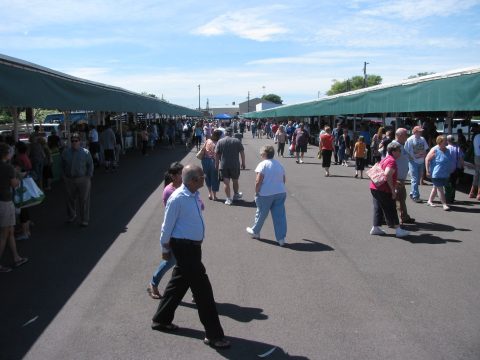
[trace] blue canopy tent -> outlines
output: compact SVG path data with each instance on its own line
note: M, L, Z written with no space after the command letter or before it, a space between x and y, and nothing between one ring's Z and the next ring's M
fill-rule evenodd
M224 113L220 114L218 114L214 116L214 119L226 120L227 119L232 119L232 116L228 114Z

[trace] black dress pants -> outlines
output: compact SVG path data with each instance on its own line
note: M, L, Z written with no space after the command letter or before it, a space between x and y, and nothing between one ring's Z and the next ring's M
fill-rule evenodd
M201 261L201 246L190 243L176 241L172 239L170 245L177 262L173 270L172 276L166 288L164 295L152 320L157 323L170 324L174 318L175 311L188 289L190 288L193 294L197 307L200 320L204 327L206 332L206 337L210 339L218 339L224 337L224 333L220 323L213 294L212 288L204 266Z

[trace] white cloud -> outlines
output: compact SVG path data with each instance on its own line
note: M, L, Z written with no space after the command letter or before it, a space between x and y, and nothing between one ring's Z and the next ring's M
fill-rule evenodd
M84 79L88 79L92 81L99 81L98 78L104 76L102 75L108 74L111 70L112 69L101 67L82 67L80 68L68 69L62 72L68 73L70 75L80 78Z
M442 36L433 34L425 27L421 25L367 18L363 16L356 16L341 20L334 24L319 29L316 36L317 43L323 44L358 49L362 48L377 49L383 49L404 47L409 50L414 49L444 48L449 47L457 49L464 48L475 45L473 40L449 35Z
M362 15L371 16L393 18L401 18L407 20L416 20L429 17L445 17L462 12L480 3L478 0L397 0L393 1L385 1L377 3L369 9L361 11Z
M330 64L336 64L347 61L350 62L355 58L362 58L376 56L380 56L380 52L364 51L335 50L329 51L315 52L297 56L289 57L268 58L264 59L254 60L247 63L247 65L266 65L289 64L311 65Z
M75 38L52 37L31 36L11 36L2 38L2 46L7 47L10 49L31 49L43 49L41 50L50 49L61 49L84 48L112 44L126 43L128 42L133 43L133 40L129 40L125 38L115 37L84 38L80 37Z
M283 6L272 6L268 7L264 7L250 8L228 13L218 16L206 24L196 28L192 33L205 36L214 36L228 34L233 34L242 38L258 41L268 41L276 38L275 36L288 33L290 31L283 26L268 19L269 13L283 9Z

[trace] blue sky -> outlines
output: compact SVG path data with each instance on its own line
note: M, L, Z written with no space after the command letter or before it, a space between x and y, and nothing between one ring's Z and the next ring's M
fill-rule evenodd
M399 81L419 72L438 72L469 67L480 66L480 0L403 0L381 1L362 0L340 1L309 0L287 1L214 1L112 0L94 1L0 0L2 19L0 26L0 53L15 57L76 76L121 87L138 92L147 91L174 103L194 108L198 106L198 85L201 84L201 104L204 108L208 97L211 108L245 101L249 91L251 99L266 93L278 94L289 104L313 99L324 95L335 79L343 80L363 73L363 62L368 61L367 73L381 75L386 83Z

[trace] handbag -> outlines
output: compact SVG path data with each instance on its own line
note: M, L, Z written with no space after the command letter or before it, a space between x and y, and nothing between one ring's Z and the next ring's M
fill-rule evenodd
M322 152L320 151L318 151L317 155L317 159L321 160L320 159L322 158Z
M205 145L197 152L196 157L197 159L202 160L204 158L206 150L206 146Z
M45 197L44 193L40 189L35 182L32 177L27 177L22 179L20 184L14 191L13 196L13 200L15 207L20 208L25 208L37 205L43 202Z
M384 184L387 180L383 169L382 168L380 164L382 163L378 162L373 167L366 171L366 174L371 180L375 185L377 187L378 187Z

